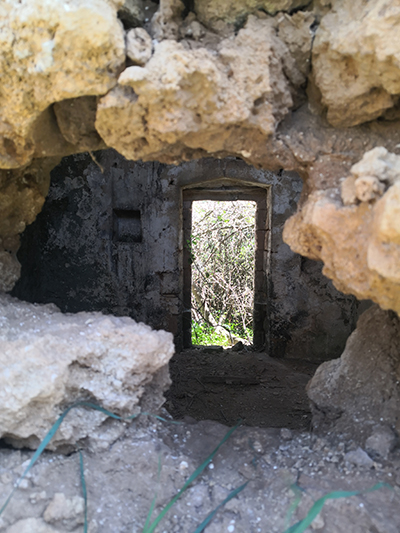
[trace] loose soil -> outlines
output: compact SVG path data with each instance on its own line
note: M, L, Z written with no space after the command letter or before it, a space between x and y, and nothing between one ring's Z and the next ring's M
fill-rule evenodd
M223 349L216 347L200 347L196 349L185 350L175 355L170 363L170 372L173 383L166 395L167 401L165 406L174 418L181 419L185 416L190 416L197 420L212 420L232 426L240 419L245 425L261 427L281 427L310 430L311 415L305 387L319 364L298 360L279 360L271 358L264 354L248 350Z
M221 447L211 463L171 509L156 529L156 533L193 533L206 516L236 488L248 482L243 491L219 510L205 533L283 533L289 525L304 517L315 501L333 490L365 490L382 481L392 486L356 496L328 501L307 532L319 531L323 533L398 533L400 529L400 453L391 456L391 461L379 461L364 467L346 462L346 452L355 448L354 443L338 443L334 445L309 433L285 429L240 427ZM228 428L215 422L206 421L178 424L143 419L128 426L123 436L105 447L105 442L92 443L83 450L83 462L88 495L89 533L141 533L152 501L156 495L155 516L168 503L198 466L205 460L227 432ZM78 453L67 456L46 452L35 465L16 493L0 519L0 532L6 533L83 533L83 505ZM0 449L0 507L10 492L15 481L25 468L33 452ZM288 521L288 511L295 500L294 483L302 500Z
M333 491L366 490L380 483L386 484L377 490L339 499L329 499L305 533L400 533L400 449L396 450L387 460L364 460L365 456L352 441L341 441L339 436L324 438L315 436L310 430L310 416L304 388L316 366L300 361L277 361L259 353L229 350L218 352L205 348L186 351L176 355L171 364L173 382L166 405L175 418L184 418L178 424L164 408L161 412L164 421L148 417L140 418L130 424L109 420L104 423L104 433L88 439L82 449L85 481L87 486L89 533L142 533L148 512L155 497L154 519L190 476L218 445L236 420L241 417L246 425L237 428L201 474L182 495L156 528L155 533L193 533L201 522L236 488L248 483L239 494L220 508L204 533L283 533L288 526L305 517L316 500ZM45 451L23 481L0 519L0 533L83 533L84 510L78 452L67 456ZM0 441L0 508L33 455L32 451L11 449ZM123 424L124 432L113 431L114 424ZM223 422L204 420L198 422L193 418L212 418ZM293 505L297 498L301 498L298 507Z

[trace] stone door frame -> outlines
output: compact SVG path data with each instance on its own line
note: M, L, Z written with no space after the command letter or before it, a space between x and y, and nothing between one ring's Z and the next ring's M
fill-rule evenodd
M271 242L271 186L237 183L232 180L224 179L202 185L182 189L182 224L183 246L183 308L182 321L183 347L188 348L192 347L191 336L191 317L192 301L191 280L192 276L191 263L190 243L192 226L192 202L198 200L230 201L241 200L256 201L256 232L255 239L256 245L254 271L254 299L253 322L253 346L257 349L269 349L269 285Z

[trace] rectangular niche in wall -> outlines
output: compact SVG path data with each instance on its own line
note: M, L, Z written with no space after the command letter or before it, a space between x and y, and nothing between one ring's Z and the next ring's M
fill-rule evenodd
M142 243L142 231L141 212L137 210L113 209L113 239L118 242L133 243Z

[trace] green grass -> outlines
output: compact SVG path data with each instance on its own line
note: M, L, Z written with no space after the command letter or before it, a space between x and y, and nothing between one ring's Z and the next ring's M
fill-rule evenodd
M228 337L220 333L215 331L215 328L203 323L199 323L192 321L192 345L201 345L205 346L216 345L225 347L229 347L235 344L234 338L239 338L247 340L248 336L251 340L252 336L252 330L248 327L245 335L233 324L226 324L222 325L232 334L232 340Z

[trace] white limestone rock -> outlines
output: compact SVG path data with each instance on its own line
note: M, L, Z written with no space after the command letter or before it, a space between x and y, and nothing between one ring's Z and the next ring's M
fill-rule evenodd
M173 353L172 334L162 331L152 331L150 327L126 317L107 316L97 313L62 314L54 305L39 305L22 302L7 295L0 295L0 405L0 436L18 444L35 448L43 438L65 408L80 400L86 399L120 415L125 416L140 412L139 403L155 373L157 388L152 387L153 407L156 396L160 406L163 402L162 393L169 384L168 374L159 379ZM61 445L70 445L86 437L94 438L102 433L100 427L107 417L104 413L80 407L70 410L51 444L53 449ZM118 432L109 431L107 420L105 433L109 432L113 440L118 437ZM124 424L114 421L123 429Z
M121 73L116 87L100 100L97 111L96 128L107 145L114 148L127 158L148 160L155 159L165 162L173 162L176 152L181 153L183 149L202 150L206 153L216 153L230 150L232 128L244 128L248 136L253 129L266 137L272 136L279 122L285 117L293 103L292 90L304 81L304 76L298 68L285 43L277 37L273 19L261 20L251 16L236 37L222 40L215 51L204 48L190 50L181 43L170 39L155 44L153 55L144 67L130 66Z
M133 28L127 32L126 37L127 56L137 65L142 66L151 58L152 52L152 41L150 36L144 28Z
M315 81L322 97L322 103L327 109L327 119L335 127L352 126L375 119L396 104L397 96L400 92L400 72L399 65L400 43L398 36L400 28L400 11L397 3L390 0L375 0L369 3L362 0L338 0L332 3L332 9L323 17L317 30L312 53L312 62Z

